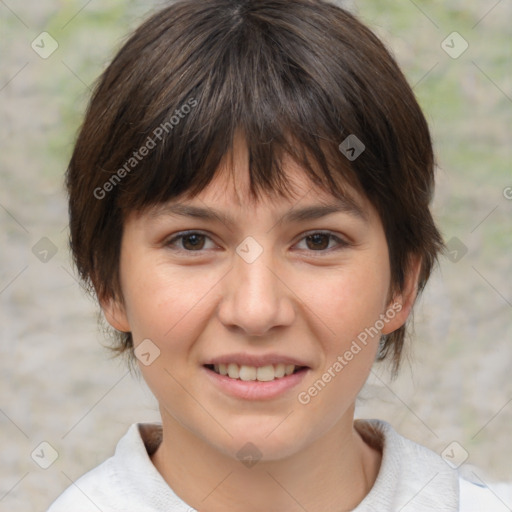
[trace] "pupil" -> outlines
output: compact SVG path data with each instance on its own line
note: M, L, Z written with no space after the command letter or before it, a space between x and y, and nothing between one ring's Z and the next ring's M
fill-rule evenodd
M186 246L188 241L192 240L192 243L190 244L192 248L196 248L200 245L201 241L200 238L204 236L205 235L201 235L193 234L194 235L189 235L184 238L185 246Z
M323 237L324 242L327 240L327 246L325 244L322 244L322 249L326 248L328 245L328 239L327 235L323 234L316 234L308 236L308 238L311 242L312 240L314 245L316 248L319 248L318 243L320 237L320 239Z

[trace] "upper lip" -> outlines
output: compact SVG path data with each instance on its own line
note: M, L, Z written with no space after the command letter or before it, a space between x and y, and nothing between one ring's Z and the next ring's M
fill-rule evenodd
M233 363L239 365L260 367L269 365L286 364L292 364L296 366L300 366L309 367L306 363L296 358L285 355L273 354L257 355L253 355L245 353L236 353L232 354L219 356L209 359L202 364L209 365L228 364Z

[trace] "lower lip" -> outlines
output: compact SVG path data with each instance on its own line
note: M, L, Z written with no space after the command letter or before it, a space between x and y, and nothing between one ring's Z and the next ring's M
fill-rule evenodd
M299 384L303 379L310 369L303 369L291 375L265 382L256 381L244 381L237 379L233 379L227 376L221 375L203 366L202 368L206 373L207 377L224 392L232 396L246 400L260 400L271 399L283 394Z

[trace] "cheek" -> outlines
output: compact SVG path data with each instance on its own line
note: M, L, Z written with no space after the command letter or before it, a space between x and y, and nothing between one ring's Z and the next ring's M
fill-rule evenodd
M133 277L126 285L127 294L127 312L135 344L145 338L153 339L158 343L173 343L175 349L179 349L178 340L193 337L193 333L201 329L202 312L206 306L208 294L214 287L219 278L192 270L182 269L172 270L164 265L154 264L152 265L142 265L132 273Z
M321 321L315 336L322 346L322 364L300 390L299 403L304 404L312 415L323 418L321 423L327 428L335 424L354 401L368 377L375 360L379 346L380 332L375 326L385 306L388 287L387 268L369 264L343 269L324 282L323 286L314 288L308 295L309 304Z
M135 347L146 339L150 339L159 348L159 356L147 367L139 360L138 365L145 381L161 405L168 404L170 395L172 398L172 410L180 410L187 405L187 397L179 383L185 381L192 370L189 353L205 328L207 318L208 294L219 279L213 276L209 277L192 269L171 270L168 265L152 265L142 265L133 272L131 281L127 285L127 311ZM205 421L199 412L197 421Z
M363 260L359 265L348 265L335 271L330 270L327 278L322 278L318 274L316 279L310 278L303 286L305 298L304 302L317 316L321 321L329 338L332 342L329 351L341 349L367 327L373 326L385 307L387 297L389 278L389 272L386 265L381 265L373 261Z

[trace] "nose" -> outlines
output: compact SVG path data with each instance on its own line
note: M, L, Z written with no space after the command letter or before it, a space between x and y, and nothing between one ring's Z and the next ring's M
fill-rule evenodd
M268 333L272 328L290 325L294 321L295 312L293 301L294 294L287 284L282 265L276 264L271 249L266 249L253 261L247 260L235 253L233 269L228 273L223 281L222 299L218 311L219 319L226 327L240 329L245 335L261 337Z

